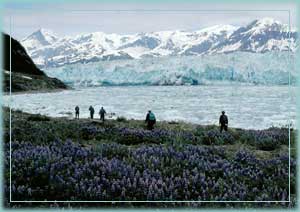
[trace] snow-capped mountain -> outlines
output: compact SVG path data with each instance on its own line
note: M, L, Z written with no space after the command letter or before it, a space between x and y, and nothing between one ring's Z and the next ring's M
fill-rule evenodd
M23 45L36 64L40 67L58 67L66 64L83 63L93 62L103 60L130 59L136 59L152 57L174 56L183 55L201 55L208 54L227 53L237 51L242 51L262 53L275 50L282 51L295 51L297 35L295 29L290 33L287 25L270 18L265 18L260 20L256 20L246 26L240 27L229 25L218 25L191 32L178 30L143 33L129 35L109 34L102 32L98 32L80 35L73 37L68 36L60 38L50 31L43 29L37 31L21 41Z
M41 29L33 33L24 40L22 42L23 46L26 46L27 51L31 50L49 45L50 45L57 41L58 39L57 35L55 35L52 31L45 29Z
M261 20L256 20L251 23L245 27L241 27L230 35L229 39L220 44L215 47L213 51L218 53L222 52L243 51L263 53L265 52L274 50L285 51L291 50L294 51L296 47L296 41L297 35L295 30L290 31L288 25L282 24L280 22L270 18L265 18Z

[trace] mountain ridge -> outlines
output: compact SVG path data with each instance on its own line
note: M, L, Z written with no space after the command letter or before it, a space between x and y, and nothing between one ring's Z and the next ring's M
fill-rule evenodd
M298 35L294 28L290 33L288 25L279 22L271 18L264 18L259 20L255 20L245 26L238 27L231 25L217 25L194 31L175 30L152 32L146 32L126 35L122 35L113 33L109 34L102 32L97 32L78 35L73 37L67 36L60 38L49 30L41 29L33 33L21 41L22 43L37 65L44 68L53 67L59 67L67 64L82 63L86 63L104 60L129 59L138 59L150 57L178 56L228 53L238 51L243 51L257 53L264 53L270 51L295 51L297 45L296 42ZM40 40L39 35L44 35Z

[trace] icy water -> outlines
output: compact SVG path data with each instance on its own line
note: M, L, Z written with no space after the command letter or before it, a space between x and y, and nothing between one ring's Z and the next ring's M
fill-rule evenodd
M177 121L182 121L200 124L218 124L218 119L222 110L225 110L229 118L229 126L234 127L260 129L268 128L272 126L286 126L290 122L295 127L296 113L296 96L295 98L296 87L280 86L238 86L149 86L105 87L89 88L65 91L53 93L19 94L8 96L4 96L4 105L10 105L14 109L19 109L31 113L38 113L58 117L66 116L73 117L74 113L74 108L77 104L80 108L80 116L85 118L89 116L88 106L93 105L97 113L102 105L106 109L107 113L115 113L116 115L111 117L123 116L129 119L144 119L147 111L150 109L154 112L158 120Z

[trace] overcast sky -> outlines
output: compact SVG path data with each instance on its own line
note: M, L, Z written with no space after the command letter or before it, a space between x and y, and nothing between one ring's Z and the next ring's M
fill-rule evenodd
M288 24L289 18L289 9L291 16L291 25L296 26L296 5L292 3L240 3L236 4L214 3L167 3L103 3L97 3L86 0L85 3L48 3L16 3L12 0L4 4L3 19L3 26L5 32L9 33L9 21L11 16L12 24L12 35L19 40L29 35L40 28L50 29L60 36L73 35L90 32L101 31L108 33L131 34L131 33L146 32L168 30L198 30L204 27L220 24L230 24L238 26L244 25L256 19L267 17L271 17L284 23Z

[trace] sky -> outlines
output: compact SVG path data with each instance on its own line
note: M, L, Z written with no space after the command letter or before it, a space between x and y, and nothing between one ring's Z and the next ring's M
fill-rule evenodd
M266 17L270 17L282 22L288 24L290 10L291 24L293 28L296 24L296 5L293 3L258 3L218 3L214 2L210 3L196 2L184 3L184 1L173 3L104 3L86 0L87 1L65 2L63 1L50 3L46 3L41 1L33 3L10 0L3 4L3 17L2 21L3 30L7 33L11 32L12 36L19 40L24 38L41 28L50 29L59 36L72 36L80 34L101 31L107 33L130 34L144 32L171 30L183 30L192 31L215 25L228 24L239 26L245 25L256 19ZM9 27L11 20L11 28Z

